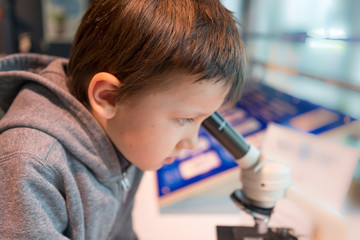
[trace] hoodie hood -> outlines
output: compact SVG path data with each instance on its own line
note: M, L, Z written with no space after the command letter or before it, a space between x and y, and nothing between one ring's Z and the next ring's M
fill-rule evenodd
M119 153L114 147L99 123L95 119L87 108L78 101L75 97L70 94L66 84L68 80L66 73L67 59L53 57L36 54L15 54L0 59L0 118L1 116L1 111L4 115L0 122L0 133L12 128L25 127L36 129L45 133L57 139L64 147L68 152L88 167L100 181L110 181L121 176L121 172L120 162L118 157Z

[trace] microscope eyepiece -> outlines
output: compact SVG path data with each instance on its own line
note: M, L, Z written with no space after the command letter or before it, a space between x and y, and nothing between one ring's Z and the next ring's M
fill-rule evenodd
M246 155L250 149L250 145L246 141L243 136L236 131L219 112L216 111L209 117L202 124L205 129L218 140L220 144L224 147L233 155L235 159L239 159Z

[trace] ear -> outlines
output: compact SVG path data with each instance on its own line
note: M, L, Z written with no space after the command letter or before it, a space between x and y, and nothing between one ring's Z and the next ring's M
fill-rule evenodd
M118 78L111 74L106 72L101 72L94 75L91 80L88 89L88 94L90 105L93 111L99 116L105 119L109 119L115 116L116 110L115 98L117 89L121 87L121 83Z

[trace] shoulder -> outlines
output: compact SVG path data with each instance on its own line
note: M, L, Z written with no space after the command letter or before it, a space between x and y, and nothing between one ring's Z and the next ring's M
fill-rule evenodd
M63 178L64 172L67 173L71 172L69 168L65 151L61 144L53 137L45 133L35 129L27 128L15 128L4 131L0 135L0 189L6 189L15 186L22 192L29 194L35 193L40 189L51 188L55 195L63 191L64 187Z
M61 158L62 155L64 155L64 151L58 140L44 132L35 129L23 127L18 127L16 128L8 129L0 134L0 164L15 158L19 161L22 159L28 159L28 161L34 161L40 164L45 165L49 165L49 160L55 158L49 158L54 155L54 154Z

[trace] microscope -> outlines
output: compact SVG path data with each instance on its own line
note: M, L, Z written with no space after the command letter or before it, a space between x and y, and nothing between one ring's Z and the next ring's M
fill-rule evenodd
M219 112L215 112L203 122L203 127L213 136L218 140L220 144L230 152L241 169L241 175L242 189L235 190L231 195L231 198L238 207L253 216L255 223L254 228L240 227L217 227L218 240L226 240L245 239L251 237L255 239L298 239L289 233L288 229L277 229L274 231L268 228L268 222L277 200L284 198L286 190L291 185L291 175L290 168L283 164L273 161L268 160L260 151L253 146L248 144L242 135L239 134L226 120Z
M226 226L217 226L217 234L218 240L240 240L255 239L260 240L271 239L294 240L298 238L293 235L293 230L286 228L269 228L268 224L277 200L287 198L296 203L313 217L315 221L322 230L322 235L315 238L318 239L346 239L346 225L341 215L337 212L307 195L291 183L291 172L290 167L281 162L268 159L257 149L253 146L247 143L243 136L234 129L219 112L215 112L203 122L203 127L225 148L230 152L241 169L240 179L242 183L242 189L237 189L231 194L231 198L238 207L251 215L254 219L254 227Z

